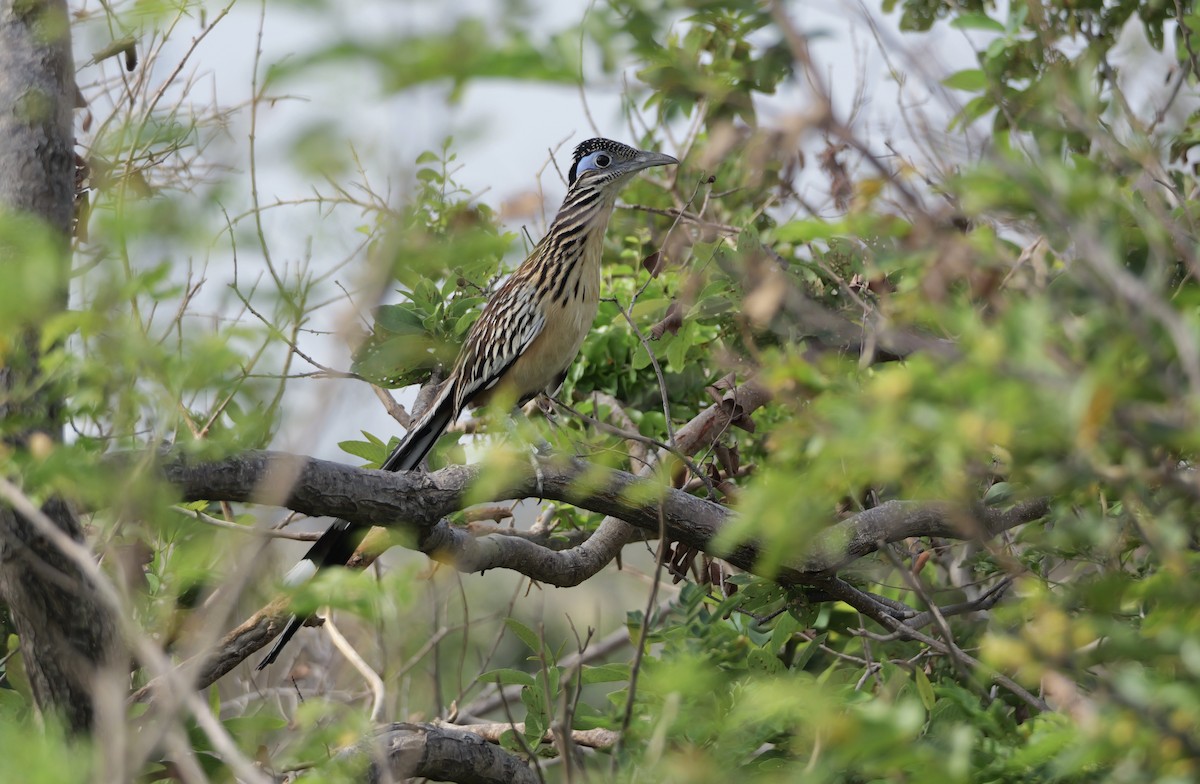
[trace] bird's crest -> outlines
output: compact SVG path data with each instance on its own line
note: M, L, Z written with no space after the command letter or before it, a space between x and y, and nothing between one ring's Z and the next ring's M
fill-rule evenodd
M569 185L573 185L577 178L579 164L583 158L594 152L603 150L610 153L615 157L622 160L632 159L638 154L638 150L622 143L605 138L598 137L587 140L576 146L573 155L573 160L568 177Z

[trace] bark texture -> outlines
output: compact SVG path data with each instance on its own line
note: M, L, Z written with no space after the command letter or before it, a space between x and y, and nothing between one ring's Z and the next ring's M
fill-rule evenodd
M220 500L278 505L313 517L339 517L353 522L405 529L415 533L415 548L468 573L498 568L513 569L548 585L578 585L578 552L551 550L522 538L496 535L475 538L467 529L449 525L445 516L462 508L469 489L480 480L481 466L450 466L430 474L368 470L290 453L256 450L209 462L169 460L160 468L164 477L187 500ZM540 479L529 464L512 468L505 483L491 486L491 500L538 497L609 515L654 536L662 530L673 540L720 558L751 573L760 571L758 545L749 541L724 550L713 546L733 514L728 508L677 489L659 487L627 472L599 467L581 459L540 459ZM889 501L833 525L809 543L805 551L784 559L771 576L783 583L793 585L821 584L843 566L878 550L881 544L922 536L983 540L1046 515L1050 504L1046 498L1022 501L1007 509L945 502Z
M22 446L39 434L56 442L62 436L57 413L61 403L48 388L37 384L38 320L66 306L66 282L69 269L69 238L75 205L73 114L76 93L67 8L64 0L0 0L0 275L20 292L35 291L37 306L23 315L6 314L16 338L0 346L0 421L8 444ZM7 604L17 632L34 696L43 712L59 714L74 733L90 731L95 716L94 683L106 665L116 662L116 625L74 563L39 532L34 520L0 504L0 600ZM84 540L80 523L66 500L52 499L42 505L43 519L78 541Z
M394 723L380 729L374 739L349 753L368 756L371 760L365 780L372 784L421 778L470 784L537 784L540 779L526 763L516 756L476 734L452 727L431 724Z

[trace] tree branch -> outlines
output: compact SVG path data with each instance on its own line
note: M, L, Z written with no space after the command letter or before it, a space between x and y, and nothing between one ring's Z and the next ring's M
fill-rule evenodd
M659 534L657 528L648 534L615 517L607 517L585 542L556 557L533 542L508 536L517 544L506 545L496 536L488 537L497 567L512 568L507 562L523 554L543 560L542 574L552 571L560 575L556 580L545 580L556 585L574 585L585 581L613 560L627 543ZM751 382L735 388L728 377L718 383L712 393L717 401L675 432L675 452L692 454L713 444L733 425L745 426L751 413L769 400L769 394L761 385ZM196 688L206 688L280 633L288 614L285 601L279 600L265 607L224 637L213 653L195 658L186 665L197 667ZM254 479L240 478L256 486L248 491L243 487L238 493L262 503L282 504L295 485L306 459L289 456L279 471L259 485ZM137 701L148 699L158 685L153 681L137 691L130 699ZM654 463L647 461L639 471L644 474L652 473L655 465L671 456L666 450L660 450ZM217 495L217 488L205 489L204 481L195 477L194 493ZM469 538L450 530L447 524L442 537L465 544ZM363 568L372 556L359 554L348 565L355 568ZM423 407L421 400L433 388L432 384L423 389L413 410L420 411ZM384 518L393 513L404 519L403 511L393 508L383 509ZM380 472L371 472L393 481L397 475ZM475 563L481 570L488 559L480 557ZM341 488L355 498L361 490ZM346 469L351 477L361 475L358 469ZM428 537L432 547L437 537ZM187 468L182 462L176 469Z
M279 491L275 475L295 476L289 491L276 502L313 516L333 516L369 524L407 527L416 532L415 548L466 573L505 567L556 587L578 585L600 570L632 535L658 536L658 506L660 502L668 536L697 550L714 554L747 571L758 571L758 547L745 542L730 552L715 550L712 543L732 514L726 508L675 489L658 486L622 471L602 469L579 460L541 460L541 496L610 515L586 543L558 553L522 538L499 535L477 536L442 519L462 506L467 489L479 478L481 468L453 466L432 474L371 471L282 453L251 452L210 463L170 462L163 473L190 500L256 501ZM985 538L1045 515L1049 502L1038 498L1004 510L950 504L891 501L834 525L805 553L796 553L773 577L784 584L824 587L835 570L885 544L910 537ZM269 605L228 635L201 667L197 683L203 689L275 637L288 611L282 599ZM493 489L495 498L527 497L537 493L538 480L531 467L519 466L507 483ZM151 685L134 696L145 699Z
M594 556L583 546L556 552L523 538L497 535L479 537L443 519L463 507L468 490L477 484L484 469L478 466L451 466L430 474L415 472L393 473L355 468L332 462L271 451L253 451L207 463L173 461L163 467L164 476L188 500L263 501L262 487L279 485L272 478L280 473L295 477L287 494L276 503L311 516L330 516L370 525L408 528L416 533L414 548L468 573L506 567L553 586L576 586L592 574ZM539 496L614 517L635 528L657 535L660 503L666 531L671 538L751 572L758 570L758 547L746 542L727 552L714 549L713 541L726 525L732 512L724 506L622 471L602 468L578 459L539 459L540 483L531 465L515 465L504 482L487 480L492 500ZM1050 502L1044 498L1021 502L1006 510L941 502L889 501L840 522L820 534L807 553L796 553L774 577L787 584L811 584L886 544L911 537L930 536L960 539L984 539L1047 514Z
M492 722L475 724L439 724L435 726L448 726L474 734L492 743L499 743L502 735L509 730L524 734L526 726L524 722L510 724L503 722ZM600 728L588 730L574 730L570 732L573 744L599 749L611 748L616 743L617 735L616 731ZM547 730L542 739L543 743L550 744L554 742L553 731Z
M527 538L495 534L481 536L446 521L445 516L462 508L469 488L476 486L485 469L478 466L451 466L434 473L373 471L286 453L256 451L203 463L168 456L161 473L188 500L219 500L280 505L311 516L330 516L375 526L400 527L412 532L413 547L466 573L508 568L546 584L564 587L581 584L610 563L627 543L660 535L660 513L667 535L693 549L715 555L746 571L759 572L757 544L747 541L726 552L712 546L731 514L727 508L645 477L674 457L663 449L636 474L597 467L579 459L555 458L538 460L538 470L520 460L500 482L490 470L487 487L491 501L536 496L608 515L584 543L558 552ZM840 567L876 550L879 545L910 537L985 538L1046 514L1047 500L1026 501L1006 511L979 506L891 501L830 527L805 553L797 553L770 577L784 584L823 587ZM716 442L733 425L748 425L750 413L770 399L766 390L752 383L735 388L725 381L726 392L713 391L718 401L676 431L674 450L690 455ZM275 637L287 613L285 602L275 601L226 636L215 653L199 663L198 687L205 688ZM153 683L136 693L135 699L147 698ZM370 556L357 556L350 566L363 566Z
M986 540L1014 527L1043 517L1049 510L1049 498L1038 498L1019 502L1005 510L978 504L970 506L945 502L918 502L893 500L859 513L833 526L824 533L813 547L803 570L809 572L834 572L854 561L878 550L879 543L891 543L912 537L940 537L964 540Z
M372 783L420 778L469 784L537 784L538 778L523 760L476 734L444 725L404 723L393 723L380 729L372 739L344 753L348 755L368 755L371 761L365 780Z

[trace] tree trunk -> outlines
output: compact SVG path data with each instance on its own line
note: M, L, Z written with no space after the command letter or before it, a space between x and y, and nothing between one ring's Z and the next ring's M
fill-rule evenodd
M7 340L0 341L0 429L9 448L61 440L60 402L49 388L37 383L39 322L66 306L70 235L74 205L73 111L76 93L67 8L64 0L0 0L0 276L12 306L0 318ZM73 732L88 732L94 724L96 678L117 660L117 624L75 564L38 531L34 521L5 505L0 506L0 597L7 605L17 630L34 697L43 713L58 714ZM80 523L67 501L53 498L42 506L43 516L76 541L84 541Z

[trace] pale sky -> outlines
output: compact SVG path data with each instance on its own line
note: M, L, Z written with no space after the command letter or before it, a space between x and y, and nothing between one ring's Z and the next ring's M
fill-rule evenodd
M383 93L371 69L343 65L309 69L276 89L304 99L281 101L261 111L258 121L260 189L264 200L295 198L324 183L296 167L286 154L298 131L315 122L331 122L344 129L346 146L353 145L378 190L390 181L393 202L402 201L416 156L453 134L460 165L456 178L494 208L515 194L534 189L549 148L569 138L557 157L561 166L574 143L594 135L578 88L491 80L475 81L454 104L447 101L448 87L434 84L391 95ZM812 51L834 89L840 112L849 113L861 90L862 109L854 120L868 140L894 139L902 148L909 133L900 116L900 102L932 117L936 129L942 127L953 110L932 95L941 76L971 64L971 49L962 33L943 26L926 35L900 37L895 30L897 16L882 16L873 0L870 7L832 2L793 4L799 26L816 34ZM448 25L441 3L385 1L347 4L348 14L336 16L283 3L268 3L263 40L263 64L277 63L343 35L370 41ZM382 436L397 429L363 385L339 382L299 382L291 400L298 428L283 427L280 445L336 459L348 459L335 444L364 428ZM260 8L254 4L239 5L197 52L201 68L212 68L217 93L228 103L248 95ZM341 260L362 238L353 228L361 220L352 212L317 220L314 211L280 210L266 216L266 228L276 238L276 257L299 257L311 245L314 259ZM585 99L601 134L629 140L628 125L621 113L620 76L607 76L590 82ZM576 22L587 12L588 2L536 2L539 29L552 33ZM764 126L805 108L803 87L793 86L760 105ZM340 341L307 338L304 347L332 367L345 367L348 359ZM228 156L244 170L248 116L243 111L231 128ZM551 216L565 188L551 169L542 181ZM890 67L864 18L872 12L889 49ZM827 203L815 165L810 165L811 202ZM317 434L310 425L325 418L303 413L309 406L312 413L333 413L324 432ZM339 279L351 289L356 269L352 264ZM313 397L299 394L306 383L327 393ZM891 66L904 71L903 88L889 75ZM479 1L466 4L473 9L492 9L491 3ZM253 261L253 249L246 249L243 270ZM821 139L809 139L810 152L821 148ZM910 56L903 46L918 48L919 57Z
M259 185L262 203L308 197L314 189L331 190L317 175L296 165L289 152L298 135L315 124L331 124L338 155L354 149L376 190L389 192L392 204L403 204L416 156L453 134L460 166L455 178L493 208L520 192L534 191L549 148L567 140L557 157L562 166L573 144L594 135L578 88L492 80L477 80L452 104L447 85L429 85L387 95L371 67L351 61L310 67L277 86L271 94L287 98L261 107L257 123ZM943 89L939 80L958 69L974 67L974 51L994 36L938 24L928 34L899 33L899 14L882 14L880 0L791 2L794 22L812 37L812 53L833 91L838 114L851 118L862 139L882 154L887 141L919 163L941 164L912 141L943 131L965 94ZM334 4L342 13L304 3L273 0L264 4L241 0L196 49L183 73L196 75L200 100L209 95L225 106L244 104L250 94L260 15L264 13L262 70L338 40L380 41L447 27L464 14L497 15L502 4L482 0L454 3L388 0ZM287 402L296 413L280 432L280 446L346 460L335 444L364 428L383 436L396 430L370 392L360 384L338 381L296 383ZM361 241L361 216L348 209L324 216L310 206L267 211L263 220L277 262L286 266L311 255L314 270L342 261ZM249 206L248 152L249 112L244 108L232 114L227 135L207 152L211 159L230 170L234 185L222 205L233 215ZM601 134L632 142L620 103L621 75L605 76L589 74L586 102ZM230 273L228 239L217 238L208 256L192 257L197 264L207 262L209 284L197 304L212 311L232 302L225 285ZM549 35L578 22L589 11L587 0L531 0L535 28ZM76 29L75 49L79 65L114 37L94 0L84 0L80 7L97 15ZM767 128L805 110L806 92L801 82L759 103L760 123ZM181 20L151 76L164 81L202 27L196 18ZM810 204L829 205L823 179L814 161L824 142L816 136L803 142L810 163L798 183ZM344 369L350 361L341 340L305 337L302 346L325 364ZM264 274L262 258L252 244L240 242L239 259L243 277ZM564 189L552 168L544 176L545 211L552 215ZM353 291L364 269L361 258L338 273L335 280ZM1134 28L1119 47L1133 56L1147 56L1144 41ZM348 312L327 307L312 326L329 330ZM932 155L957 160L975 153L960 141ZM1153 89L1131 91L1134 99L1154 100ZM222 5L209 4L208 19L216 18ZM155 264L164 253L156 248L146 261ZM536 238L543 229L535 222L527 227ZM634 80L632 62L623 77ZM123 19L137 23L132 10ZM328 297L338 294L331 280Z

